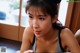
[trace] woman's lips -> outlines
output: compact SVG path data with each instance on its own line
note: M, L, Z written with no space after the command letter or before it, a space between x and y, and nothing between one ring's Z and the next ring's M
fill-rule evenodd
M40 33L40 31L35 31L35 34L39 35Z

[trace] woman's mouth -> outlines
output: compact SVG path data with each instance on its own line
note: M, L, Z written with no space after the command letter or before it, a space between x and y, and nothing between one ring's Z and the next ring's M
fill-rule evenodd
M38 35L40 34L40 31L35 31L35 34Z

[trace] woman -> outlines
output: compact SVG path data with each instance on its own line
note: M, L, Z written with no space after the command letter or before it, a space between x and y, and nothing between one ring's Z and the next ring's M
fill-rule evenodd
M59 2L57 2L58 0L29 0L27 5L26 8L26 13L28 13L29 17L29 22L30 26L25 29L24 32L23 37L22 44L21 48L20 53L33 53L31 52L35 53L34 52L38 53L36 52L42 53L46 52L47 53L60 53L67 52L66 48L67 50L67 47L70 51L70 52L74 53L78 53L80 52L79 48L80 49L78 44L75 38L74 37L73 33L67 28L66 28L60 24L58 22L58 17L57 19L58 11L58 4L60 1L60 0L59 1Z

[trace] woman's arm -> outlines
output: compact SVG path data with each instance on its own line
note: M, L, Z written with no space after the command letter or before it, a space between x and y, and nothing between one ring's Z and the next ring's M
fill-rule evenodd
M63 29L61 33L63 34L61 36L69 50L70 50L71 53L80 53L80 50L79 45L75 37L74 38L74 34L67 28L65 29Z
M23 52L30 49L33 38L34 33L33 32L31 28L30 27L26 27L28 28L25 28L23 35L21 48L20 51L20 53L24 53Z

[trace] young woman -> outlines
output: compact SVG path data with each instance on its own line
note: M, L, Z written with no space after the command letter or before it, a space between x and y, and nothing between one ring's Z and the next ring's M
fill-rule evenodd
M56 0L29 0L26 7L26 13L28 13L29 17L29 22L30 26L25 29L24 32L23 37L22 44L21 48L20 53L33 53L31 52L35 53L34 52L38 53L36 52L43 53L63 53L68 51L66 49L68 48L70 52L75 53L79 53L80 51L79 45L78 44L72 32L67 28L66 28L60 24L58 22L58 17L57 19L58 11L58 3L61 1L59 0L60 1Z

